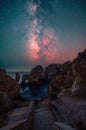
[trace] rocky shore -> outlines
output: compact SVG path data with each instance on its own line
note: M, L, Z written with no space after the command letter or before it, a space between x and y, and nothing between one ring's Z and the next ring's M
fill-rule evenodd
M65 122L79 129L78 126L80 125L82 130L82 127L86 129L86 48L84 51L79 53L78 55L72 62L68 61L63 64L51 64L44 69L43 67L39 65L32 69L30 73L31 74L24 75L22 76L22 80L20 84L19 81L20 77L19 73L16 73L15 75L15 79L9 76L8 75L5 69L0 69L0 127L3 126L4 119L8 112L17 107L27 106L29 101L29 99L26 101L22 100L22 98L20 94L20 90L23 89L27 88L27 86L29 86L29 90L25 91L27 94L27 91L30 91L32 95L36 96L38 92L41 93L41 91L38 91L40 87L41 89L46 82L47 84L47 88L45 94L47 96L42 97L42 100L40 97L40 102L46 99L48 100L49 106L51 109L51 106L55 108L50 110L52 110L52 112L57 113L56 111L59 111L62 116L63 117ZM43 91L45 91L46 90L40 89ZM82 123L83 125L83 126L81 125Z

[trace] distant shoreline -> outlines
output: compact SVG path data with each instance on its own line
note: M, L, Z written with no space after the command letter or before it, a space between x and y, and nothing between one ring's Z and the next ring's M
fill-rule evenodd
M7 71L7 73L17 73L15 72L22 73L29 73L31 72L23 71Z

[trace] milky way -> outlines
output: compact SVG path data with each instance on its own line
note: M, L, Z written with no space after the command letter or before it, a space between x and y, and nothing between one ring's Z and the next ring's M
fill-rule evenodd
M11 71L16 70L24 71L25 70L31 70L35 65L39 64L45 67L46 66L51 63L63 63L69 60L71 61L76 57L79 52L83 51L86 47L86 1L84 0L16 0L0 0L0 68L6 68L6 69Z
M28 36L27 45L27 55L28 59L32 64L37 63L44 65L42 64L56 63L56 61L62 63L60 62L65 62L67 60L72 60L74 56L75 57L77 53L81 47L81 43L79 42L77 47L75 50L73 47L69 46L71 42L71 46L72 45L71 41L69 41L69 45L64 46L64 41L59 40L57 33L56 31L55 33L55 28L52 26L45 26L46 20L49 23L48 19L43 16L46 14L48 15L46 16L51 16L50 14L54 15L53 14L53 10L54 10L53 4L54 6L54 1L50 0L45 1L41 0L32 0L28 2L27 3L27 8L28 14L30 17L30 22L28 28L29 32L28 30L27 38ZM75 44L77 44L78 40L77 40ZM72 40L72 35L71 38ZM70 50L72 49L73 51ZM49 5L49 9L48 7ZM54 20L55 22L55 19Z
M35 62L35 61L39 62L39 61L43 63L47 63L54 62L56 58L58 55L58 53L56 49L57 47L58 42L56 38L52 28L48 28L43 26L41 21L42 21L42 16L41 14L41 19L39 17L39 20L36 16L38 9L40 6L40 4L38 4L42 1L38 1L38 3L32 1L29 5L27 3L28 7L28 12L31 17L32 21L31 19L30 26L28 34L28 40L27 42L28 46L27 50L28 52L28 56L30 61Z

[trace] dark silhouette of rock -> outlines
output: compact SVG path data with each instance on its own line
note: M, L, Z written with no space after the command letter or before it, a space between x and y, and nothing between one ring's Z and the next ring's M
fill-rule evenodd
M37 66L36 67L32 69L29 79L29 84L36 85L42 85L44 81L45 77L45 74L43 69L42 66L39 65Z
M54 79L50 81L49 86L49 98L51 99L55 98L54 99L56 98L58 93L60 92L61 88L62 87L59 87L58 83L58 79L57 78L59 77L55 78Z
M0 74L0 91L3 91L7 93L7 95L11 97L12 98L17 97L18 96L20 87L18 83L13 79L9 76L4 74L4 76L1 72Z
M48 81L50 81L55 77L57 76L55 75L58 75L61 65L62 64L51 64L45 68L46 77Z

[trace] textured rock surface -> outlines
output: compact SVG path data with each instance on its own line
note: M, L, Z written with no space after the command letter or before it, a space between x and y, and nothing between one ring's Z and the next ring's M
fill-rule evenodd
M10 96L12 98L17 97L18 96L20 87L18 83L13 79L9 76L5 74L0 73L0 91L3 91L7 93L9 97Z
M79 53L77 57L73 62L74 65L73 66L76 71L79 75L85 79L86 79L86 50L85 48L84 52Z
M52 115L52 113L47 109L43 108L39 109L41 108L35 110L35 112L34 126L34 130L59 130L59 129L54 123L55 121Z
M56 78L56 76L59 72L59 70L61 66L61 64L51 64L45 68L46 77L48 81L52 80L55 76Z
M53 110L56 112L55 117L56 115L58 119L58 113L57 115L58 110L61 116L62 114L62 119L64 119L63 123L64 122L68 124L72 125L80 130L86 130L82 128L84 127L83 126L86 128L86 101L82 99L79 98L66 96L58 95L58 99L54 101L51 101L51 106L53 106ZM82 129L79 128L80 126ZM78 123L77 124L77 125L74 124Z
M77 58L75 59L74 59L73 63L72 67L73 65L73 69L77 75L77 78L76 78L74 83L72 87L72 90L74 91L72 91L74 95L83 96L81 97L86 97L86 50L85 48L84 52L78 54Z
M49 93L51 94L55 93L54 94L58 93L58 91L59 89L63 91L64 88L66 90L63 93L65 94L66 93L70 95L75 95L82 96L86 97L85 94L86 96L86 50L85 48L84 52L79 53L77 57L75 57L77 58L72 61L74 62L68 62L70 61L63 63L65 64L61 65L58 71L58 73L55 77L55 78L52 79L49 85Z
M36 67L32 69L29 79L29 83L35 85L39 85L43 84L45 76L45 74L43 68L39 65L37 66Z
M49 85L49 95L50 97L53 96L57 95L60 91L61 90L61 86L58 85L58 77L54 78L56 79L51 80L50 84Z

